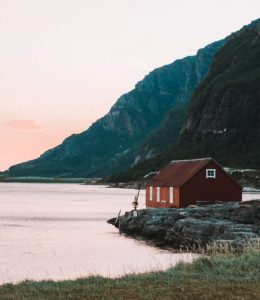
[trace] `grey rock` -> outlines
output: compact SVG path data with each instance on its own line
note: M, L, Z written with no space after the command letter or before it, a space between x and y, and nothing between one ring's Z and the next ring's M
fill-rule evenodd
M249 241L254 241L260 239L260 220L259 216L260 204L260 200L245 204L237 203L214 204L200 207L191 207L179 209L145 209L137 211L137 216L133 216L133 212L128 212L119 218L119 224L112 223L110 219L109 222L120 228L122 232L132 235L136 235L148 240L152 240L158 244L169 245L175 248L192 248L198 246L204 246L213 242L224 243L228 243L234 247L240 247L245 243Z

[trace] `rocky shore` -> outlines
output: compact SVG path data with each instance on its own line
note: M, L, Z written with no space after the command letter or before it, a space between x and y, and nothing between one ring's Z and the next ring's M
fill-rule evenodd
M203 206L195 206L179 209L144 209L130 212L126 212L124 216L108 220L108 222L120 229L120 232L147 240L151 241L160 246L168 245L175 249L186 248L193 248L197 246L204 246L213 242L221 243L227 243L235 248L243 247L244 244L250 242L254 243L260 241L260 200L238 203L232 203L232 202L207 205Z

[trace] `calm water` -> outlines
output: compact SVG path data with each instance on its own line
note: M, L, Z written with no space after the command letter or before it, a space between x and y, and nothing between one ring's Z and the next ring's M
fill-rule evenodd
M181 260L190 261L194 258L195 254L177 254L151 247L142 242L119 235L118 230L105 222L108 218L116 217L120 208L123 212L131 209L131 203L136 191L128 189L110 189L105 187L70 184L38 184L0 183L0 283L15 282L27 279L39 280L44 279L52 279L56 280L77 278L95 274L113 277L123 275L127 273L142 272L168 268ZM244 194L244 199L260 198L260 194ZM144 207L144 193L142 190L140 198L140 208Z
M116 216L120 208L124 211L132 209L131 204L136 191L127 189L111 189L98 186L88 186L72 184L33 184L11 183L0 183L0 283L15 282L27 279L39 280L44 279L52 279L56 280L76 278L96 274L113 277L135 272L143 272L152 270L165 269L173 265L180 260L192 261L194 254L176 254L149 246L142 242L119 235L118 230L111 225L107 224L106 220ZM144 192L141 192L140 207L144 207Z

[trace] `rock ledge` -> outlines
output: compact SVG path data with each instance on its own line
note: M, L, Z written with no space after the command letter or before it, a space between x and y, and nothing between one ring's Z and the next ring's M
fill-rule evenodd
M246 202L238 203L213 204L204 206L196 206L180 209L146 209L138 210L134 215L133 211L127 212L121 217L108 220L108 223L112 224L118 228L124 233L137 236L154 242L160 245L168 245L174 248L194 248L194 246L204 246L213 242L222 243L227 243L236 248L241 247L248 242L260 242L260 200L255 200Z

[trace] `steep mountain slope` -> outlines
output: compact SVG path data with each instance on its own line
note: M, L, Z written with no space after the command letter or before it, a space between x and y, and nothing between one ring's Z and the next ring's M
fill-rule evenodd
M180 159L212 156L225 165L241 167L260 168L260 18L229 37L227 42L216 54L209 72L205 79L199 86L192 96L181 132L177 142L166 148L155 158L141 162L123 174L114 175L114 180L126 180L140 178L146 173L158 169L172 159ZM167 120L163 129L158 132L159 137L166 133L165 127L169 133L171 129Z
M139 153L145 140L161 125L165 115L171 109L184 109L193 91L205 77L215 54L226 41L222 40L209 45L198 51L197 55L184 58L166 66L156 69L139 82L132 91L120 97L108 114L96 122L87 130L79 134L70 136L60 145L46 152L37 159L11 167L8 173L9 176L58 176L62 177L97 176L105 176L129 166L140 159ZM183 121L184 113L170 120L175 132L172 139L174 141L178 135ZM143 157L148 157L144 147L142 152ZM155 139L151 138L150 143Z
M260 21L253 24L254 26L247 28L240 33L233 35L232 39L220 50L216 56L210 72L206 79L197 90L191 100L189 110L183 127L178 145L178 153L182 153L186 156L211 155L218 159L223 163L235 166L243 166L255 168L260 168Z
M178 138L183 125L185 114L187 111L188 103L184 103L184 104L174 108L170 111L166 113L165 117L161 125L152 132L145 141L139 151L138 155L135 160L135 164L142 161L149 159L157 155L170 149L174 145Z

